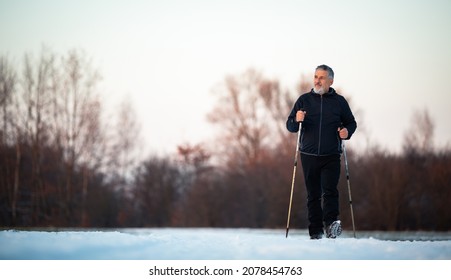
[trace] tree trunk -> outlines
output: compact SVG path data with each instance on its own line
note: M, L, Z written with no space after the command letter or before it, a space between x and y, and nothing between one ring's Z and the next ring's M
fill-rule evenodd
M19 180L21 156L21 150L20 143L19 139L16 143L16 158L14 176L14 183L12 201L12 207L11 205L12 211L12 224L16 226L17 220L17 204L19 189Z

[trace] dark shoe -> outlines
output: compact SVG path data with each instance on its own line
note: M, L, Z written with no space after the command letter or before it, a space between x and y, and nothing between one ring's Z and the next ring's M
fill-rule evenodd
M335 238L341 234L342 232L341 222L342 221L338 220L333 222L328 226L326 228L326 234L327 238Z
M321 232L319 233L317 233L310 235L310 239L313 240L322 239L323 235L323 233Z

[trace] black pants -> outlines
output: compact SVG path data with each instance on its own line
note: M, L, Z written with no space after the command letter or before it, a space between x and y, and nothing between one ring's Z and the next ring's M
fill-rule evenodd
M340 175L341 164L340 155L320 156L315 156L303 154L301 152L301 158L307 192L307 200L309 227L309 231L310 235L321 232L323 232L323 224L327 226L337 219L339 214L339 195L337 187Z

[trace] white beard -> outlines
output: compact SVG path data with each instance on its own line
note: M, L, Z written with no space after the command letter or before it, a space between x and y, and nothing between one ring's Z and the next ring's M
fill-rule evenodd
M313 90L315 93L323 95L321 94L324 94L324 88L323 87L319 87L318 90L315 86L313 89Z

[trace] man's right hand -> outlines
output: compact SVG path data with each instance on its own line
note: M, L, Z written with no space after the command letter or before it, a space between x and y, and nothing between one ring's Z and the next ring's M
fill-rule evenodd
M304 111L300 111L302 110L298 111L297 110L296 117L296 122L302 122L304 120L306 112Z

